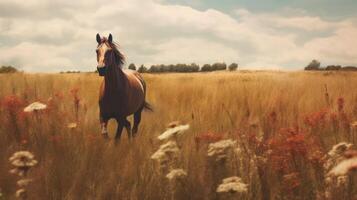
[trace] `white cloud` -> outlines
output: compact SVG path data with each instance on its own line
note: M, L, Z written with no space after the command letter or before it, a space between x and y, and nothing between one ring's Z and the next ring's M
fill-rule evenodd
M269 26L273 28L289 28L300 29L306 31L325 31L336 27L336 23L332 22L326 21L317 16L307 16L307 15L289 16L280 15L275 13L271 13L255 14L243 9L237 9L236 13L243 21L248 22L252 24L259 24L265 26Z
M357 41L354 37L357 33L357 24L355 19L347 19L340 21L328 21L316 16L309 16L301 14L294 16L285 16L284 14L270 13L257 14L244 9L236 10L236 17L213 9L201 11L186 6L162 4L162 0L102 1L98 4L95 0L85 1L54 1L30 0L25 4L20 1L1 1L0 7L11 6L14 14L3 12L0 16L0 64L12 64L23 67L25 71L57 71L71 69L94 70L96 65L94 51L96 43L95 34L99 32L105 35L111 32L130 62L149 64L164 63L188 63L195 62L201 64L222 61L229 63L236 62L248 68L281 68L292 67L300 69L313 58L333 64L357 64ZM302 37L304 42L299 41Z

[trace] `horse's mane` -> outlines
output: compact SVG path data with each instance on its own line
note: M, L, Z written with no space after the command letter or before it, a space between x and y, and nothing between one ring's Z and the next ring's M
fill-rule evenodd
M110 47L111 49L110 51L106 52L105 57L105 64L108 66L105 77L105 83L103 101L108 103L105 105L112 105L113 101L119 103L117 102L122 102L120 95L122 95L122 90L124 86L124 80L125 82L124 74L122 70L123 65L125 62L125 58L123 54L118 50L118 46L117 44L113 42L109 42L107 38L103 37L100 43L104 43ZM116 109L120 109L117 106Z
M120 67L118 68L122 68L122 67L125 62L125 58L123 54L118 50L118 46L119 46L117 43L113 42L110 43L106 37L103 37L102 40L102 44L103 42L107 44L111 47L113 54L109 56L111 56L110 60L111 64L115 64L113 65Z

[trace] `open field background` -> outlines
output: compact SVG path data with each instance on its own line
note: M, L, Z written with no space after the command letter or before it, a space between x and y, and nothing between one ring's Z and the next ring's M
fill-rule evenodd
M134 140L128 141L125 130L120 144L115 146L113 142L101 139L98 112L98 91L101 78L96 74L20 74L0 75L0 186L3 199L13 199L16 188L16 177L8 172L11 168L8 159L14 152L25 149L33 152L39 164L30 171L29 176L34 179L28 188L29 199L230 199L326 199L334 199L334 195L339 194L339 199L357 199L356 172L351 173L341 187L332 189L326 182L326 154L332 146L340 142L356 144L357 129L351 124L357 120L357 73L305 72L243 72L229 73L165 74L154 75L144 74L148 87L147 100L154 106L154 112L144 112L138 135ZM180 138L181 153L175 161L176 166L184 169L187 173L187 177L179 182L173 183L167 179L165 170L160 169L155 161L149 158L161 144L156 137L165 130L168 123L177 120L190 125L190 129ZM227 152L227 160L218 162L207 156L208 143L228 138L238 141L233 152ZM248 192L240 194L219 194L215 192L222 179L230 176L239 176L248 186ZM22 113L23 108L34 101L39 101L48 105L48 109L37 113ZM77 121L78 125L76 129L68 129L67 124ZM116 124L112 121L109 129L113 134Z

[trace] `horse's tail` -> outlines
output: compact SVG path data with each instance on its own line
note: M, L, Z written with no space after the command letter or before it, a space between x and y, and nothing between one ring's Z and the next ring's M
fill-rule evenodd
M144 104L143 108L152 112L154 111L153 108L149 103L145 101Z

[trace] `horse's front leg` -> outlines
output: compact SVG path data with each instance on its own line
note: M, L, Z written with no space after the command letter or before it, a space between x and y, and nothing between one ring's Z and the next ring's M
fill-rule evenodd
M119 140L120 140L123 128L123 123L121 121L117 120L117 122L118 124L116 133L115 138L115 143L116 145Z
M110 138L108 136L107 124L108 126L108 119L103 119L102 116L100 121L101 125L101 135L106 139Z
M126 119L124 121L124 126L126 129L128 136L129 139L131 139L132 134L131 130L131 126L130 122Z
M124 126L127 132L129 140L131 137L131 125L129 121L125 118L120 118L122 119L117 119L118 126L117 130L116 139L120 139L122 132L122 128L123 130Z
M116 133L115 140L120 140L123 128L124 127L126 126L125 120L127 119L117 118L116 117L117 124L118 124Z

